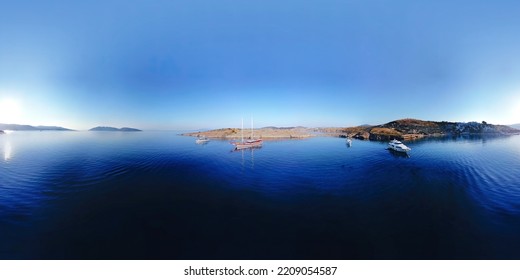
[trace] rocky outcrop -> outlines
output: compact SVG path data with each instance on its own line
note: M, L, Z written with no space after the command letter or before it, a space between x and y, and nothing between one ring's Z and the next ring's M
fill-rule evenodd
M370 133L366 131L361 131L363 132L359 132L353 135L352 138L363 140L368 140L370 137Z
M414 119L403 119L390 122L382 125L374 126L365 126L346 128L342 131L350 137L366 140L387 141L394 139L401 140L409 140L432 136L456 135L483 134L503 135L516 134L520 134L520 130L502 125L495 125L484 122L470 122L466 123L458 122L442 122L426 121Z
M370 130L369 135L369 140L385 141L389 141L393 139L403 140L402 133L401 133L393 128L375 127Z
M469 122L467 123L455 123L455 125L451 124L449 132L453 134L515 134L520 133L520 130L503 125L496 125L488 124L485 122L477 123L479 122Z
M370 128L367 126L355 126L357 127L340 128L337 130L341 133L338 135L346 137L364 140L368 140L370 135L370 134L367 128Z

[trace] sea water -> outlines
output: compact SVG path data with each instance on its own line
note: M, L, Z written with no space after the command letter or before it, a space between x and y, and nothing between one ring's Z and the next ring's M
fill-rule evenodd
M264 141L263 148L235 151L227 140L213 140L203 145L196 144L195 139L169 131L125 132L39 132L16 132L0 135L0 258L5 259L499 259L520 258L520 136L486 137L431 138L413 142L404 142L413 150L407 155L386 150L387 143L354 140L350 148L342 138L322 137L300 140Z

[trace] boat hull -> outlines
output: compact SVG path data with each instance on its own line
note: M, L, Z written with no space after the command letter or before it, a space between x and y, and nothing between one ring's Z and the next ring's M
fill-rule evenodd
M252 141L238 142L233 143L233 144L237 150L241 149L245 149L252 148L261 147L263 143L263 140L250 140Z
M402 148L398 147L388 146L388 149L398 152L406 153L410 151L412 149L408 148Z

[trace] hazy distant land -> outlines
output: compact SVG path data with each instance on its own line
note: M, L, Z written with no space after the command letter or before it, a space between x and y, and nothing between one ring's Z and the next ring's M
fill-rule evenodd
M46 130L55 131L74 131L71 129L65 128L57 126L33 126L29 125L9 124L0 124L0 130L4 130L23 131L48 131Z
M88 130L91 131L115 131L128 132L132 132L143 131L135 128L125 127L119 128L103 126L97 126L99 127L95 127Z
M352 127L327 127L317 128L295 127L265 127L254 130L254 137L265 139L290 138L306 138L320 135L324 136L347 137L365 140L382 140L384 141L394 139L404 140L435 136L462 135L474 135L478 134L495 135L501 135L520 134L520 130L508 126L474 122L462 123L464 122L448 122L426 121L414 119L402 119L379 125L367 125ZM241 130L238 128L225 128L213 130L187 133L182 135L189 136L203 136L211 138L237 139L241 137ZM244 137L249 138L251 134L251 129L244 129Z
M16 131L76 131L74 130L57 126L33 126L29 125L11 124L0 124L0 134L5 133L5 130ZM119 128L104 126L100 126L89 129L89 131L119 131L126 132L143 131L135 128L125 127Z
M414 119L401 119L378 125L366 125L351 127L331 127L309 128L300 126L296 127L266 127L255 129L253 133L254 138L270 139L297 138L307 138L317 136L347 137L365 140L380 140L384 141L394 139L404 140L435 136L462 135L503 135L520 134L520 124L511 125L511 126L489 124L485 122L450 122L426 121ZM237 128L223 128L213 130L185 133L184 136L204 136L210 138L238 139L242 136L241 129ZM22 131L74 131L74 130L57 126L37 126L13 124L0 124L0 134L3 134L5 130ZM90 129L89 131L101 131L130 132L143 131L139 129L127 127L118 128L105 126L99 126ZM251 136L251 129L244 129L243 134L245 139Z

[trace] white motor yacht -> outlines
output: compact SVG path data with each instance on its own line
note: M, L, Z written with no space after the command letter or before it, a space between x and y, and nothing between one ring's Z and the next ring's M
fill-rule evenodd
M407 153L408 152L412 149L408 147L401 142L397 140L393 139L395 140L390 141L388 145L388 148L393 150L395 151Z

